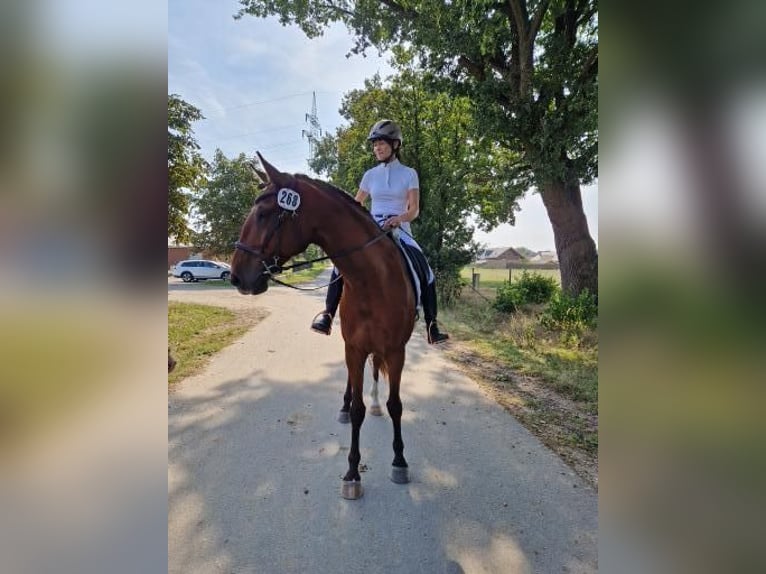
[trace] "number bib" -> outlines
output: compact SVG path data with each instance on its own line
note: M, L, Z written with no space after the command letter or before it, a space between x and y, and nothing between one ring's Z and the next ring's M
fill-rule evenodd
M301 200L300 195L298 192L288 188L281 188L278 193L277 202L279 206L286 210L292 211L296 211L300 205Z

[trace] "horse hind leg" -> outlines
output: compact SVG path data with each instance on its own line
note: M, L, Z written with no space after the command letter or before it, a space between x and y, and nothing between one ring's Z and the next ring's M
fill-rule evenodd
M382 416L383 412L379 401L378 384L382 361L378 356L372 355L370 359L372 367L372 375L373 379L371 391L371 402L369 411L371 415L378 416Z
M410 481L407 462L403 454L404 449L404 445L401 434L401 419L403 408L400 397L399 392L402 371L404 363L404 349L389 359L387 363L390 369L388 374L389 390L389 398L387 402L388 411L393 423L394 437L393 443L394 457L390 478L394 482L400 484L405 484Z
M348 347L346 347L346 359L349 385L351 389L351 402L350 413L352 428L352 438L348 456L349 468L343 479L341 494L344 499L359 499L363 494L358 466L361 459L359 441L361 427L365 417L366 408L363 401L363 381L365 356Z

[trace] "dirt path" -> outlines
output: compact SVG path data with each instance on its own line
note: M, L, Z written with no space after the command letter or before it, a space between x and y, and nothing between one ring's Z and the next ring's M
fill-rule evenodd
M264 308L269 315L238 341L218 354L203 372L182 382L169 398L169 573L259 573L363 571L367 573L596 572L597 502L595 492L473 382L446 360L443 351L428 347L419 330L409 345L402 388L405 453L411 468L412 483L400 486L389 481L392 432L389 418L367 416L361 433L364 497L356 502L340 498L340 477L345 471L351 427L335 422L345 384L342 339L338 330L329 338L310 332L308 321L322 306L323 290L311 295L277 287L259 297L244 297L229 289L195 288L169 283L169 299L218 305L236 309Z

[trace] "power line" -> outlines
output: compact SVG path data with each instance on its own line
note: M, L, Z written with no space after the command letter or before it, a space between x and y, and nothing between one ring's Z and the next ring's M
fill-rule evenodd
M272 150L287 147L294 147L302 144L298 141L293 141L291 142L285 142L273 145L267 146L260 148L267 151Z
M342 93L338 91L313 91L311 92L305 92L295 93L268 99L245 103L234 106L224 107L218 108L217 112L225 112L240 109L247 107L269 103L281 101L310 94L331 94L336 95Z
M260 130L232 136L228 136L216 139L222 141L255 135L265 133L276 131L291 129L296 128L302 124L292 124L290 125L281 126L262 130Z
M264 100L257 101L229 107L221 108L220 111L229 111L251 106L280 101L296 97L307 95L312 92L301 92Z

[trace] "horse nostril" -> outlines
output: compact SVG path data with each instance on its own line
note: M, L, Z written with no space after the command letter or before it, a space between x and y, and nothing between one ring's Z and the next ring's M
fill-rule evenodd
M233 274L231 274L230 277L230 282L233 286L237 286L241 283L240 282L237 276Z

